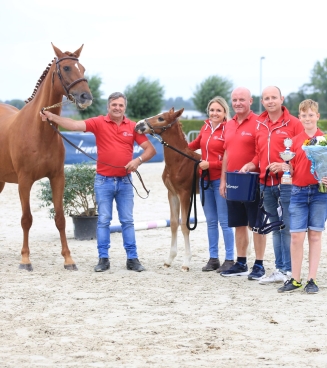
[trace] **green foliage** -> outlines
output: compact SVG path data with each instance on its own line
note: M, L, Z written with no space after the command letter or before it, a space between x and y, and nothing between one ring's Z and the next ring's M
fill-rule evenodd
M140 77L137 82L134 86L128 85L124 92L127 98L128 103L127 104L126 114L136 120L143 119L141 118L157 115L161 110L163 103L164 87L160 85L158 80L152 81L143 77Z
M187 135L189 131L196 130L200 130L204 123L204 121L202 120L183 120L185 119L179 121L182 123L182 128L184 133Z
M319 120L318 122L318 126L320 129L321 130L325 133L327 133L327 120Z
M108 102L100 97L104 94L103 93L100 89L100 88L102 81L100 77L96 76L91 76L93 77L86 77L88 80L89 87L92 93L93 99L92 104L84 110L78 110L79 114L83 120L100 115L106 115L107 109L106 107Z
M199 85L197 86L194 94L192 99L197 110L205 114L207 113L206 110L209 101L216 96L220 96L224 98L227 102L230 100L230 96L232 91L233 85L232 81L222 77L216 75L214 76L210 76Z
M18 99L12 99L14 100L9 100L5 101L5 103L10 105L14 106L19 109L23 109L22 108L25 104L26 103L22 100Z
M92 216L96 214L96 206L94 190L94 179L96 172L95 166L87 163L80 163L65 167L65 186L63 198L63 206L65 215L74 216L72 215ZM49 180L39 182L41 187L37 194L38 198L42 201L40 207L50 207L49 212L50 218L54 218L55 214L52 201L52 192Z

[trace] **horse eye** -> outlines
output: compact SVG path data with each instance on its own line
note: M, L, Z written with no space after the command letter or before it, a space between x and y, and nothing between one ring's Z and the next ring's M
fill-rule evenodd
M64 71L67 71L65 72L69 71L70 67L69 69L69 66L65 66L63 67Z
M165 120L164 119L163 117L159 117L158 120L159 121L161 122Z

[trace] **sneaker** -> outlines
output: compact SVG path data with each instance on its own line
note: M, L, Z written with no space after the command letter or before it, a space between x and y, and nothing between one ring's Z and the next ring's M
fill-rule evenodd
M229 270L235 263L233 260L225 260L223 264L216 270L217 273L221 273L221 272Z
M264 285L272 283L276 283L288 281L286 275L281 272L281 271L277 269L269 276L264 277L259 280L259 284L263 284Z
M289 292L293 292L297 290L301 290L302 286L302 285L301 281L299 284L294 278L290 278L292 279L286 281L282 287L277 290L279 292L277 293Z
M252 268L252 272L248 275L248 279L251 280L259 280L263 277L265 276L265 270L263 266L256 264L254 264Z
M225 277L238 276L245 276L249 274L247 265L246 264L242 264L238 262L237 262L228 270L224 271L220 273L220 275Z
M317 285L316 281L311 278L308 282L307 280L306 286L304 288L304 292L308 293L309 294L315 294L319 292L319 287Z
M202 271L205 272L213 271L218 269L220 265L219 259L217 258L210 258L206 265L202 268Z

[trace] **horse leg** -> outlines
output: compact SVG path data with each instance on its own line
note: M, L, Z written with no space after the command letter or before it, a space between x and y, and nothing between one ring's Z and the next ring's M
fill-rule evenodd
M171 247L169 255L167 262L165 262L164 266L166 267L170 267L173 261L177 254L177 232L179 224L179 223L180 201L177 195L175 195L169 191L168 192L168 197L170 208L170 216L171 238Z
M0 182L0 193L1 193L5 185L5 182Z
M182 265L182 270L185 271L189 271L190 263L192 255L191 252L190 241L189 237L190 231L187 227L186 224L190 201L190 193L186 193L186 194L181 195L180 199L181 203L181 228L184 239L185 250L183 266Z
M66 223L63 210L63 195L65 182L64 179L64 175L58 175L50 179L50 183L52 190L52 198L54 206L55 214L55 223L60 235L61 243L62 247L62 251L61 253L64 258L64 268L68 270L77 270L77 267L71 256L67 241L66 233L65 231L66 227Z
M23 246L21 252L21 257L22 255L20 266L19 264L19 269L21 269L29 271L33 271L32 265L30 261L29 238L29 231L32 225L33 219L30 208L30 192L33 182L28 181L25 176L23 180L19 181L18 186L19 193L21 204L22 209L21 226L23 230Z

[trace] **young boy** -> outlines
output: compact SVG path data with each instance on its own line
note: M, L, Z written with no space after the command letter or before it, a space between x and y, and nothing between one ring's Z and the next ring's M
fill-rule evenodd
M301 102L299 106L299 118L304 127L304 131L293 138L293 143L291 150L296 153L290 165L283 164L284 171L289 169L292 175L292 189L289 209L290 217L291 251L292 278L286 281L282 287L278 289L278 293L291 292L302 289L301 274L301 269L303 257L303 245L307 231L308 236L309 250L309 269L307 282L303 290L309 294L318 293L319 289L316 282L316 276L321 253L321 238L327 216L327 193L320 193L318 190L318 182L310 172L311 165L311 161L307 158L302 146L305 140L324 135L317 127L317 122L320 116L318 108L318 103L309 99ZM322 183L327 184L327 177L323 177Z

